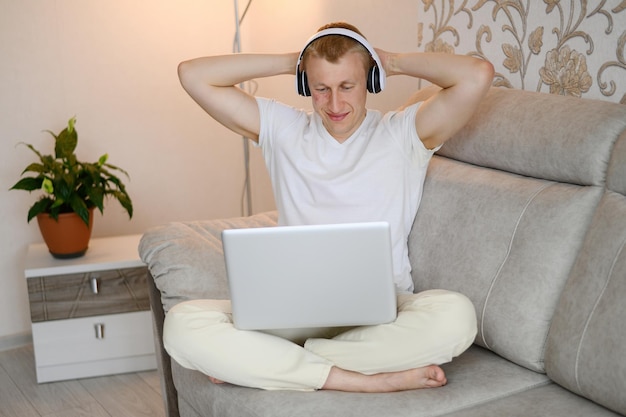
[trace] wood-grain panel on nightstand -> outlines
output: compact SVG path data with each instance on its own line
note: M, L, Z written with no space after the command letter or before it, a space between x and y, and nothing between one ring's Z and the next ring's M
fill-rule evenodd
M59 320L110 314L116 314L130 312L145 311L150 309L148 291L146 281L147 267L142 267L62 275L38 277L28 279L28 290L30 303L31 319L33 323L42 321Z

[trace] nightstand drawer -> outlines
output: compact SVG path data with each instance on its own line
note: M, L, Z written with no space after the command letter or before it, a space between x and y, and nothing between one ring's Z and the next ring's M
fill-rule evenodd
M142 267L136 268L118 269L85 273L29 278L28 283L31 317L32 322L64 319L149 310L149 301L146 280L147 267Z
M149 311L141 312L34 323L32 324L33 341L36 346L35 355L38 382L63 379L78 378L90 376L149 369L154 369L156 365L154 351L154 343L151 316Z
M25 268L30 306L37 381L44 382L82 378L155 369L157 367L147 283L147 267L139 258L137 249L142 235L126 235L91 239L88 252L83 256L71 259L52 258L45 243L29 244Z

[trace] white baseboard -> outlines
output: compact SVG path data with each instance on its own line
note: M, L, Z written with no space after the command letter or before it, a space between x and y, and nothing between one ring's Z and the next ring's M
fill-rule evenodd
M32 344L32 332L26 332L10 335L0 337L0 352L3 351L14 349L28 345Z

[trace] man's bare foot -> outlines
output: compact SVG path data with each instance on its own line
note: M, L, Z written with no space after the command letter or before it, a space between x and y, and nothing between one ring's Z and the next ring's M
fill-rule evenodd
M215 384L222 384L225 382L223 381L218 379L210 376L208 377L211 382Z
M444 371L438 366L432 365L427 367L411 369L404 371L382 373L371 375L367 375L356 372L344 370L336 367L331 368L329 375L322 389L331 390L355 392L392 392L425 388L430 388L441 387L447 383Z

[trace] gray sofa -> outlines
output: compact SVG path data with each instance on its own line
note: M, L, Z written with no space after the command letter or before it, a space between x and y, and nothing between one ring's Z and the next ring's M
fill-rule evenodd
M199 372L186 370L171 360L162 349L160 367L166 404L170 416L294 417L299 416L609 416L626 414L626 150L626 105L516 90L492 88L468 125L439 151L429 166L423 198L409 241L416 291L440 287L465 293L474 303L480 327L474 346L445 367L449 383L442 388L385 394L360 394L336 392L271 392L228 385L215 385ZM275 212L245 218L174 223L148 231L141 240L140 253L151 273L152 299L158 343L164 314L176 303L191 298L228 298L219 232L226 228L275 225Z

